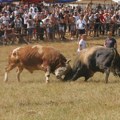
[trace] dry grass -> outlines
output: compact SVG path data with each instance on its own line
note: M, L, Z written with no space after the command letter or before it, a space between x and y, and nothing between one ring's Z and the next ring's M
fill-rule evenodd
M33 74L28 73L27 71L23 71L21 78L22 79L20 83L16 82L15 71L14 69L9 75L9 79L8 83L3 83L4 72L4 68L7 63L7 58L9 51L17 46L1 46L0 49L1 53L0 54L0 91L0 120L120 120L120 83L119 78L116 78L112 75L110 75L110 79L108 84L105 84L104 78L103 74L98 73L86 83L84 82L82 78L74 82L63 82L56 80L55 76L51 75L51 80L50 84L45 84L44 72L37 71ZM68 59L72 59L72 65L74 59L76 55L77 45L77 41L73 42L69 42L63 43L65 42L57 43L58 42L50 43L39 43L45 45L50 45L60 50ZM102 44L104 40L88 40L88 46L92 46L96 44ZM118 41L119 46L120 45L120 41ZM120 53L120 47L118 48Z

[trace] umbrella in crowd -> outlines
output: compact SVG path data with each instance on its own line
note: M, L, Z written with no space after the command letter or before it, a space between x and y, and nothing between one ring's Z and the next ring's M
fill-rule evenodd
M78 1L76 0L44 0L44 2L48 2L51 3L49 2L60 3L64 3Z
M5 2L9 2L20 1L32 3L44 2L43 1L45 2L52 3L52 2L55 3L64 3L78 1L76 0L0 0L1 3Z
M0 0L0 3L5 2L13 2L13 0Z
M64 3L77 1L78 0L56 0L57 3Z
M42 1L49 3L64 3L78 1L76 0L22 0L20 1L26 2L35 3L40 2L44 2Z
M44 0L20 0L24 2L35 3L42 2Z

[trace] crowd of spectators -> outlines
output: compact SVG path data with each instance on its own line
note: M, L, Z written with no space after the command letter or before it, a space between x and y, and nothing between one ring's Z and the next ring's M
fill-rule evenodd
M83 34L85 34L94 37L98 37L101 35L106 35L108 31L111 31L113 36L118 35L120 36L120 7L118 4L112 5L100 5L102 4L96 5L88 4L84 7L78 6L74 7L69 5L70 4L52 4L48 6L46 6L42 3L38 4L30 4L24 3L14 4L11 3L7 4L1 4L0 7L0 44L6 44L23 43L21 42L30 43L34 41L34 40L38 42L39 40L45 41L43 40L53 41L57 39L59 41L64 41L68 39L66 33L70 35L69 40L79 39L79 37Z

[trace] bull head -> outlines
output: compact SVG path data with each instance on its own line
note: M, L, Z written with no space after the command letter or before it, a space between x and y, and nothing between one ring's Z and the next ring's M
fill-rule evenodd
M63 79L67 73L68 73L71 68L70 64L68 63L72 60L67 60L65 64L65 67L60 67L55 70L55 74L58 79L62 79L63 81Z

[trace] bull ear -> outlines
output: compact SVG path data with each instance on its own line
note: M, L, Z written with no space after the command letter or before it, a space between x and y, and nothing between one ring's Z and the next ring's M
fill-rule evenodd
M71 60L70 59L66 61L66 65L67 63L68 65Z

